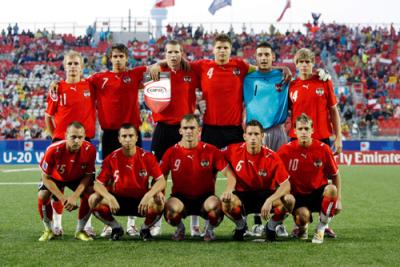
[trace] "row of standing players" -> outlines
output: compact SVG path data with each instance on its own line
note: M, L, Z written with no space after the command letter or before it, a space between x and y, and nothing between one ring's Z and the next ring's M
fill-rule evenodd
M183 115L193 112L196 104L195 89L200 87L203 93L203 107L205 106L204 122L201 139L206 143L212 144L219 148L243 141L243 130L241 125L244 101L246 108L246 121L256 119L261 122L266 132L264 141L267 146L275 150L286 141L282 125L287 117L288 103L290 98L293 119L304 111L315 123L313 138L327 142L333 128L336 134L335 145L337 154L341 149L340 124L331 82L321 80L313 75L314 54L307 49L300 49L296 55L295 62L299 72L299 78L291 82L290 86L284 82L282 71L273 67L274 55L272 47L267 44L257 45L256 56L258 70L239 59L230 59L231 42L227 36L221 35L216 38L214 46L215 60L202 60L189 63L189 70L182 70L182 49L178 42L171 41L166 44L166 60L151 68L152 72L169 71L171 75L171 104L162 112L152 114L157 123L151 147L159 161L168 147L180 141L179 123ZM89 138L94 136L94 102L95 100L100 124L103 130L102 144L104 157L119 146L118 137L118 129L123 122L130 122L137 130L140 123L137 96L143 74L148 68L142 67L126 70L127 50L123 45L114 45L110 57L114 70L96 74L85 80L80 80L80 70L82 61L79 55L72 52L65 57L66 81L59 83L56 91L52 90L50 94L47 120L54 139L62 139L66 129L66 123L75 120L82 122ZM340 210L340 185L336 185L338 204L336 210ZM240 224L236 228L243 231L247 226ZM79 113L75 111L80 100ZM49 203L39 204L39 209ZM292 128L291 137L295 137Z

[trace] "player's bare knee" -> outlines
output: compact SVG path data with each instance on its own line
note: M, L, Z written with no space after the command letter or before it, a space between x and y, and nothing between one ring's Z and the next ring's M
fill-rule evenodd
M96 208L98 204L102 201L102 197L98 194L96 193L94 193L90 195L88 200L89 206L92 209Z
M330 184L325 187L323 195L326 197L332 198L336 198L337 196L337 189L335 185L331 184Z
M38 198L43 201L44 201L48 200L51 196L51 192L47 190L39 190L38 193Z
M165 205L165 210L167 215L172 216L173 216L182 212L184 208L184 204L178 199L173 197L171 197L167 202Z
M295 212L294 217L296 225L300 226L304 226L310 222L311 215L309 210L305 207L299 207Z
M295 204L295 200L294 196L290 194L287 194L283 196L282 199L283 206L285 210L291 213L293 210Z
M241 206L241 202L239 198L235 195L232 195L232 196L231 200L227 202L225 201L222 202L222 208L225 214L229 213L234 209Z
M208 212L212 210L222 209L221 208L221 202L218 197L214 196L210 196L210 197L206 199L203 206L205 211Z
M148 210L152 210L157 213L161 213L164 209L164 203L159 201L156 201L153 197L150 201L149 205Z

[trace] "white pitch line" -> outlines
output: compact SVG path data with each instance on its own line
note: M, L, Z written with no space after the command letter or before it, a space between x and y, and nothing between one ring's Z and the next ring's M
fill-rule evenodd
M0 186L3 185L37 185L41 182L0 182Z
M40 171L40 168L36 167L37 168L29 168L13 169L9 169L1 170L1 172L6 173L21 172L36 171Z

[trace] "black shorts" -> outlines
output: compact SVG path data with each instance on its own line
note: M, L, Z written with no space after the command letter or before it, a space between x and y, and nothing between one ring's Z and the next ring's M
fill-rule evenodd
M76 189L79 185L81 181L80 179L72 181L66 182L59 181L54 179L51 179L56 185L61 192L64 192L65 187L67 187L73 191L77 190ZM38 186L38 191L42 190L46 190L49 191L42 181L41 181ZM58 198L54 195L52 195L52 197L54 201L58 201Z
M323 197L324 190L327 185L325 185L314 191L310 194L304 195L294 195L295 199L295 206L293 212L295 212L298 208L303 207L307 207L310 211L311 212L318 212L320 211Z
M119 134L119 130L113 130L105 129L104 128L103 133L101 140L102 148L102 158L103 160L110 154L115 150L121 147L121 145L118 139ZM140 132L136 130L138 134L138 139L136 144L137 145L135 146L142 147L142 140Z
M179 132L180 125L171 125L160 122L158 122L155 128L152 139L151 150L154 154L159 162L160 161L161 161L163 155L169 147L173 146L181 140L181 136Z
M261 213L261 209L267 198L271 196L274 192L266 191L248 191L244 192L234 191L233 194L234 194L241 200L243 209L243 215L246 215L254 213Z
M218 148L222 148L234 143L239 143L244 141L243 136L243 128L240 126L218 126L204 125L202 129L201 138L202 141L213 145Z
M141 200L141 198L135 198L118 196L114 195L119 204L120 208L116 214L113 215L122 216L134 216L143 217L138 211L138 207Z
M174 193L176 194L171 194L171 197L174 197L180 200L184 205L184 217L191 215L199 215L204 218L208 218L205 216L207 216L204 210L204 202L211 196L215 194L211 193L208 193L203 195L196 198L189 198L183 195L178 193L179 194Z

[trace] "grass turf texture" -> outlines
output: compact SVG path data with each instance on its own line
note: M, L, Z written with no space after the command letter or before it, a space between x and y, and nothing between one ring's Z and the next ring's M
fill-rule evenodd
M76 223L77 211L71 213L65 212L63 222L65 234L62 240L53 240L44 244L37 241L43 229L37 210L37 188L35 184L23 185L5 185L6 182L20 183L25 182L36 182L39 178L40 171L8 172L3 170L17 168L26 168L26 166L0 166L0 195L1 215L0 238L0 265L53 266L99 265L174 266L244 266L287 265L306 266L310 265L343 266L368 265L375 266L393 266L398 264L400 243L397 239L400 235L400 207L397 200L400 183L399 167L354 166L350 167L340 166L343 179L343 212L332 221L331 225L338 235L337 239L326 239L323 245L317 245L310 242L316 223L310 226L310 237L307 243L289 238L272 244L266 243L252 242L250 238L243 242L232 242L233 223L226 218L216 230L217 238L216 242L206 243L199 239L191 239L187 218L187 239L181 243L169 240L175 230L163 221L163 234L153 242L147 243L125 236L121 242L112 242L102 238L87 243L78 241L73 238ZM93 223L98 235L103 225L93 217ZM218 193L224 188L226 180L218 180ZM285 224L290 232L293 225L292 219L288 218ZM118 217L121 224L126 226L126 218ZM249 216L250 228L253 219ZM139 218L138 223L143 222Z

